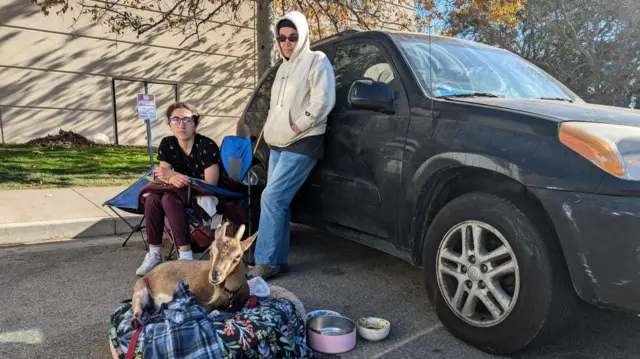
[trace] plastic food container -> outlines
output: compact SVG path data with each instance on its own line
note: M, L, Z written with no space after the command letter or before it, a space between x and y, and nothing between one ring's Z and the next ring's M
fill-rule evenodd
M360 336L370 341L375 342L385 339L389 335L391 327L390 322L384 319L375 317L363 317L358 320L357 325L357 331Z

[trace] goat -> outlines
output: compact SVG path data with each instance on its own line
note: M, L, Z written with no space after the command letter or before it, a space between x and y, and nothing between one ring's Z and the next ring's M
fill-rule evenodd
M132 302L133 313L131 320L131 326L137 329L144 309L152 304L158 309L162 303L171 302L173 295L173 291L179 280L183 280L195 297L197 302L205 307L209 312L216 310L235 312L243 308L250 295L250 290L245 275L245 270L242 255L252 244L257 236L257 232L243 241L240 240L244 234L245 226L241 225L234 237L226 235L229 222L225 222L222 226L216 229L214 241L211 246L208 261L186 261L180 260L161 263L146 275L136 281Z

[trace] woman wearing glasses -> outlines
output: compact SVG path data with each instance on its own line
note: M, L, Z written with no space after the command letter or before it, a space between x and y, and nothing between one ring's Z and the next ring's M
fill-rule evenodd
M160 165L154 168L154 174L159 180L179 188L186 186L190 177L201 179L212 185L217 185L221 167L219 147L213 140L196 132L200 117L197 110L188 103L178 102L169 106L166 113L169 127L173 135L163 138L159 146L157 158ZM192 260L193 256L190 243L189 226L184 203L176 193L172 192L161 193L151 192L145 200L145 223L149 246L149 250L143 262L136 272L137 276L143 276L156 266L162 262L160 251L165 215L175 235L175 239L179 247L179 259Z
M284 59L277 71L271 90L270 108L264 128L263 138L270 148L267 184L262 194L260 219L255 254L256 265L248 270L254 275L265 279L288 270L287 260L289 249L290 223L290 203L319 159L323 158L324 146L324 139L327 117L335 104L335 78L332 65L324 53L317 51L311 51L308 22L302 13L293 11L280 18L276 24L278 50Z

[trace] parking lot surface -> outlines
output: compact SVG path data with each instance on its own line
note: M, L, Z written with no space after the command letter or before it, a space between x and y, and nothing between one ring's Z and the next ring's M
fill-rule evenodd
M0 249L0 304L0 358L111 358L108 343L109 315L122 299L130 298L135 280L134 272L144 256L144 249L140 241L131 241L123 248L119 237L106 238ZM465 359L498 358L481 352L456 339L441 326L430 306L420 280L420 270L399 259L367 247L295 225L290 258L291 272L271 282L293 291L303 302L307 311L323 308L332 309L354 319L364 316L380 316L392 321L392 332L386 340L378 343L369 343L359 337L356 349L338 356L318 356L325 358L456 358ZM605 311L586 309L578 325L568 335L557 342L525 353L521 358L558 358L565 359L640 358L640 317Z

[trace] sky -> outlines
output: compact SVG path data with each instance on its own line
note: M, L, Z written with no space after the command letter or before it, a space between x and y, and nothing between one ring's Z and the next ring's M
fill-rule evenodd
M431 24L433 24L432 29L432 34L437 35L439 35L441 31L440 31L444 26L444 22L441 20L436 20ZM446 4L448 0L433 0L436 5L436 11L440 12L444 12L447 8ZM424 17L427 12L423 9L420 9L418 5L417 11L416 11L419 16Z

